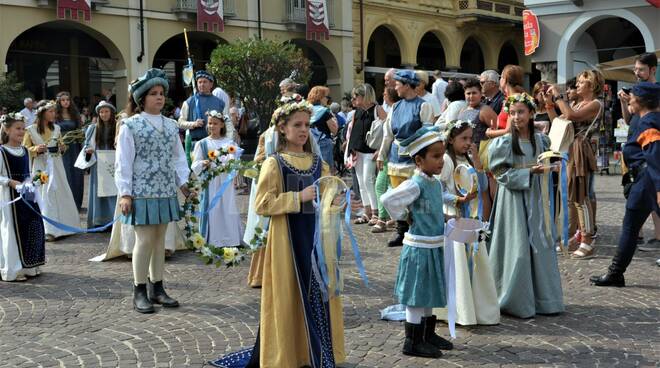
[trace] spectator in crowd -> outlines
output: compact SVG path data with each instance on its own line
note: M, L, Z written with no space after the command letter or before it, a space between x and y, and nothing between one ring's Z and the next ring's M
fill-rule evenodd
M543 133L547 135L550 129L551 123L547 110L545 98L545 93L550 86L547 81L538 81L534 86L532 92L532 96L537 107L535 111L534 118L534 123L535 127L538 131ZM551 106L552 104L548 105Z
M396 82L394 78L395 74L397 71L397 69L391 68L385 73L384 78L384 85L385 89L390 88L395 88L395 82ZM384 102L383 107L388 114L393 106L388 105Z
M415 89L419 97L420 97L431 106L432 110L432 117L431 121L435 121L439 117L441 113L441 105L434 96L426 90L426 86L428 85L429 79L428 73L425 71L415 71L416 74L420 82L420 83Z
M566 97L568 102L571 107L574 107L577 102L579 102L579 97L577 93L576 79L577 78L573 77L566 82Z
M375 149L372 149L367 143L366 135L370 130L374 121L378 118L382 120L386 119L386 112L377 104L375 92L370 84L363 84L354 88L352 92L353 102L357 109L354 117L354 121L348 145L348 149L352 155L356 155L355 166L357 178L359 183L360 195L364 205L365 213L362 217L355 220L355 224L361 224L368 223L372 226L378 222L378 206L375 188L375 179L376 169L374 157Z
M435 70L433 74L435 80L432 86L432 94L438 102L440 106L443 106L445 98L445 91L447 87L448 83L442 78L442 74L439 70Z
M297 88L299 87L298 85L293 79L289 78L284 78L279 84L280 92L282 96L289 95L296 92ZM306 95L300 95L304 97Z
M435 123L442 130L444 130L447 124L452 121L457 119L459 114L467 105L464 89L462 84L455 80L450 80L445 91L445 104L449 104Z
M28 97L24 99L24 108L20 111L21 115L25 117L26 119L25 128L26 128L33 124L36 118L36 113L34 109L34 103L33 99Z
M481 85L483 95L485 100L485 104L490 107L497 114L501 113L502 106L504 99L504 95L499 87L500 76L496 71L492 70L487 70L482 72L479 78L479 81Z
M347 123L352 119L354 111L353 108L351 101L350 101L345 98L344 97L341 101L341 110L337 115L342 117L343 118L345 122L344 127L346 123Z
M88 106L83 106L81 110L81 121L83 126L85 126L92 122L92 114Z
M598 97L603 90L604 80L602 74L596 70L585 70L579 74L577 81L577 91L580 101L573 108L564 99L556 85L550 86L547 93L553 97L553 101L560 110L563 118L571 120L575 131L575 139L569 148L568 175L568 189L569 201L573 202L576 211L569 215L570 225L569 232L573 233L579 225L579 236L574 236L569 243L569 248L574 259L584 259L591 258L595 255L594 241L595 207L591 200L596 198L589 195L593 189L594 172L597 168L595 155L590 143L591 135L594 131L595 124L602 114L603 106ZM552 118L552 108L548 108L549 114Z
M338 125L337 121L327 106L329 99L329 95L330 91L328 87L322 86L315 86L310 91L307 99L313 106L313 111L310 122L311 126L311 133L320 149L323 160L329 165L331 169L334 168L333 147L332 135L337 133L338 129Z
M346 122L346 120L341 114L340 116L341 108L340 104L336 102L332 102L329 107L332 113L335 117L337 120L338 124L338 128L341 129L343 128Z

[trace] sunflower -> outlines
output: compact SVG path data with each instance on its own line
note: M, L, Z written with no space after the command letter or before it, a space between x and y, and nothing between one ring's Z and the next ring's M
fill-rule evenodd
M213 160L217 159L218 155L218 151L214 150L209 150L208 155L209 159Z
M47 173L45 172L41 172L39 176L39 178L42 184L46 184L48 181L49 177Z
M232 154L236 152L236 147L233 145L229 145L227 148L228 153L231 154Z

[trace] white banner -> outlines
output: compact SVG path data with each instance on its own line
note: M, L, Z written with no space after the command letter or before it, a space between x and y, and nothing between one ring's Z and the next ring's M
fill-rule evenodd
M114 179L115 163L115 150L96 150L97 160L97 197L109 197L117 195L117 190Z

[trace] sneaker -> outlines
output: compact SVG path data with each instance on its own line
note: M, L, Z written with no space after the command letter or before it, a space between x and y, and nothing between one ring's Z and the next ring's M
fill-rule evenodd
M657 259L656 261L656 265L660 267L660 259Z
M591 238L593 239L597 239L598 235L598 226L594 226L593 234L592 234Z
M646 251L651 252L656 251L660 251L660 240L656 239L651 239L644 244L638 245L638 249L641 251Z

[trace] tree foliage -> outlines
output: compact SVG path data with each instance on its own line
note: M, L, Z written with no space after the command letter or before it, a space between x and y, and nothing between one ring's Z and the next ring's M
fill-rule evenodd
M276 100L280 94L279 82L293 74L297 83L307 83L311 75L311 63L295 45L288 43L284 44L271 40L248 39L250 40L240 40L231 44L221 44L213 52L207 68L216 78L218 85L231 95L240 96L247 110L259 116L262 131L267 127L271 116L277 105Z
M23 100L27 97L33 97L32 93L27 91L23 83L19 81L15 72L6 74L5 79L0 79L0 107L7 107L9 112L17 112L23 109Z

